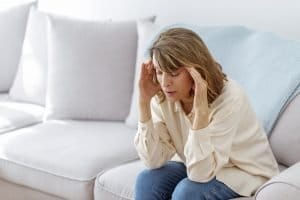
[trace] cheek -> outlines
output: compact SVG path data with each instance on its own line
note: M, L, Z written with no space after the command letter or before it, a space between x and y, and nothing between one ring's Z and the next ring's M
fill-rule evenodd
M190 92L190 90L191 90L193 86L193 82L191 81L187 81L185 84L185 86L186 92Z
M193 79L189 76L183 76L181 80L179 81L185 89L189 91L192 87L194 83Z

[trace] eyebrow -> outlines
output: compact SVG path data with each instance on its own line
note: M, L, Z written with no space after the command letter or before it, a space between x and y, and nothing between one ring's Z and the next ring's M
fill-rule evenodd
M166 72L169 73L179 73L183 72L183 69L180 68L176 69L177 70L170 72ZM156 71L162 71L165 72L159 68L156 68L155 66Z

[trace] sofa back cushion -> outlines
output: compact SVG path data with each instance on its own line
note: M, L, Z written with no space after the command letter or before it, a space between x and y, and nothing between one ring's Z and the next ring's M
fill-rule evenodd
M0 10L0 71L0 92L7 92L11 86L15 75L17 70L18 64L20 57L25 32L27 20L30 7L33 3L27 3L29 2L21 4L15 5L11 7Z
M147 48L149 48L152 38L156 35L159 30L160 25L159 27L158 25L154 23L155 19L156 18L148 18L150 19L139 20L137 23L138 40L137 55L136 63L135 68L135 73L133 91L131 100L130 111L125 121L126 125L132 128L137 128L138 116L138 99L139 93L138 84L140 73L141 66L144 61L150 56L148 55L147 54Z
M109 21L90 21L66 18L55 16L49 16L49 41L49 50L48 75L45 119L79 119L102 120L124 120L129 111L131 96L133 89L134 69L136 57L137 39L136 21L130 21L115 22Z
M46 33L47 29L46 16L44 13L39 12L35 6L32 6L30 12L28 20L24 43L23 46L21 58L18 69L17 74L14 81L9 93L10 98L14 100L27 102L41 105L45 105L46 87L47 58L47 37Z
M270 136L270 143L275 156L278 162L287 166L290 166L300 161L300 133L299 135L300 125L299 121L300 117L300 95L299 95L293 99L287 107L277 122Z

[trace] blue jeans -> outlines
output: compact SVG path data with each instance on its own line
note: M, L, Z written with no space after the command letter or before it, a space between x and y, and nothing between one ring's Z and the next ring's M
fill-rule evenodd
M201 183L192 181L187 178L186 168L184 164L174 161L170 161L159 169L148 169L143 171L138 175L135 187L135 200L200 200L226 200L240 196L223 183L219 181L215 178L210 181L205 183Z

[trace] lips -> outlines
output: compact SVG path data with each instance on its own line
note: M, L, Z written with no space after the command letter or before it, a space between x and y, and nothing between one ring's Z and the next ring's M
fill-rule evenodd
M168 95L172 95L176 93L176 91L166 91L164 92Z

